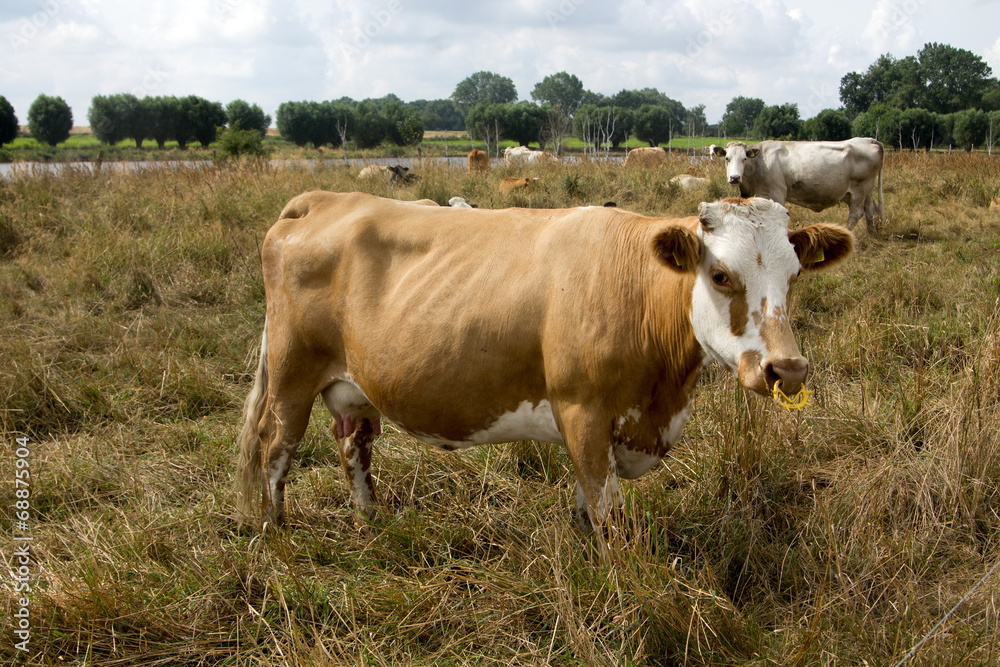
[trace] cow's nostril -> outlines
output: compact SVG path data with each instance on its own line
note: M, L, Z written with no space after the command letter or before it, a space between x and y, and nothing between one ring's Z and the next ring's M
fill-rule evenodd
M781 359L776 362L766 361L762 366L769 388L773 387L775 383L780 380L782 391L789 395L800 390L805 380L808 372L808 361L802 357Z

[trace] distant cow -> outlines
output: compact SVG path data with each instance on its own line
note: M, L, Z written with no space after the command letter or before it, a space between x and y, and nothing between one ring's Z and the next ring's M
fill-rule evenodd
M842 202L849 206L848 229L852 229L863 214L870 229L883 217L882 175L885 150L880 142L865 137L836 142L817 142L765 141L750 147L741 142L730 142L725 149L714 147L714 155L726 158L728 183L738 185L741 197L762 196L782 204L789 202L818 212ZM877 179L878 185L878 201L872 193Z
M409 173L409 168L399 165L392 166L370 165L363 168L359 174L358 178L363 180L372 179L380 179L392 185L406 185L416 180L416 175Z
M625 502L618 478L635 479L657 465L680 437L703 364L715 359L752 391L769 396L777 382L787 395L800 391L810 367L795 342L787 295L795 275L834 266L851 252L854 237L840 226L821 224L789 232L787 209L766 199L732 200L700 205L699 216L680 219L646 217L617 208L469 210L414 206L365 194L314 191L291 199L265 237L261 250L266 307L256 379L246 400L238 466L240 514L274 524L284 520L286 477L320 395L329 412L351 499L360 516L375 515L371 455L383 419L423 442L448 450L531 439L564 445L576 475L578 517L583 526L604 526Z
M558 161L556 157L546 151L538 151L530 149L524 146L517 147L508 147L503 150L505 163L509 165L536 165L550 163L554 163Z
M667 153L665 149L661 147L642 147L629 150L626 157L624 167L643 167L648 168L662 166L666 161L667 157Z
M709 182L710 179L698 177L686 174L682 174L671 178L669 182L675 184L683 190L692 190L705 185Z
M478 149L472 149L468 155L467 160L467 168L469 174L477 174L488 173L491 168L489 156L486 152Z
M537 177L532 178L524 177L517 178L507 177L501 180L499 187L502 192L507 192L525 190L532 188L540 179Z

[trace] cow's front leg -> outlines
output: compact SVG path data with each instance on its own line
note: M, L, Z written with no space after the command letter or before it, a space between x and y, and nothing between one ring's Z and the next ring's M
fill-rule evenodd
M592 417L578 407L563 416L564 439L577 477L577 516L580 528L588 532L592 530L603 540L606 532L614 527L624 505L624 500L619 483L613 449L610 419L606 420L609 426L601 428Z

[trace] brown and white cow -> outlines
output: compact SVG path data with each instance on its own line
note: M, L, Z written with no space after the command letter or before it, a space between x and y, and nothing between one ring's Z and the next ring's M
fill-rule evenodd
M491 169L491 165L489 157L485 151L477 149L472 149L467 157L467 170L470 175L475 175L489 173Z
M502 192L523 191L528 190L536 186L540 179L537 177L504 177L499 184L499 188Z
M787 210L765 198L701 204L699 218L653 218L610 207L490 210L416 206L365 194L313 191L290 200L261 246L267 310L256 379L245 405L245 423L239 438L240 512L254 518L255 498L261 495L264 522L282 522L285 510L285 479L318 395L328 408L354 506L362 515L373 516L372 446L384 418L421 441L449 450L528 439L565 445L576 474L579 515L583 527L605 523L623 501L618 478L636 478L655 466L678 439L689 416L691 395L704 362L714 359L734 373L746 388L767 395L779 379L786 393L795 393L805 381L809 364L799 351L789 323L788 293L800 270L824 269L850 254L854 237L839 226L819 224L789 233Z
M822 142L765 141L749 148L744 142L730 142L725 149L712 145L714 155L725 158L729 184L738 185L741 197L765 197L782 204L789 202L818 212L842 202L849 206L848 229L852 229L863 214L870 231L883 216L882 174L884 161L884 150L881 142L868 138L855 138L846 141ZM878 201L872 194L878 180Z
M667 153L665 149L661 147L638 147L628 151L624 164L625 167L636 167L649 168L662 166L666 161L667 157Z

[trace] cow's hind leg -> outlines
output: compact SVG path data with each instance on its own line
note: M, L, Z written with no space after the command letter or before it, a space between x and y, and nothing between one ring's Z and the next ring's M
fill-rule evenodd
M266 448L261 459L263 470L263 491L262 498L264 522L279 525L283 524L285 519L285 490L286 478L298 446L304 435L309 419L314 397L304 398L299 397L294 399L281 398L272 402L261 423L259 435Z
M369 519L374 518L374 489L371 474L371 456L373 440L381 433L380 415L357 385L348 380L341 380L327 387L322 393L324 402L334 419L331 428L337 440L340 459L346 475L352 503L357 511Z
M369 520L375 517L375 502L374 489L371 472L371 462L372 446L379 429L377 420L364 418L358 420L353 432L349 436L337 438L339 455L346 475L352 504L359 515L359 519L363 516ZM338 434L338 424L336 420L332 426L334 433Z

